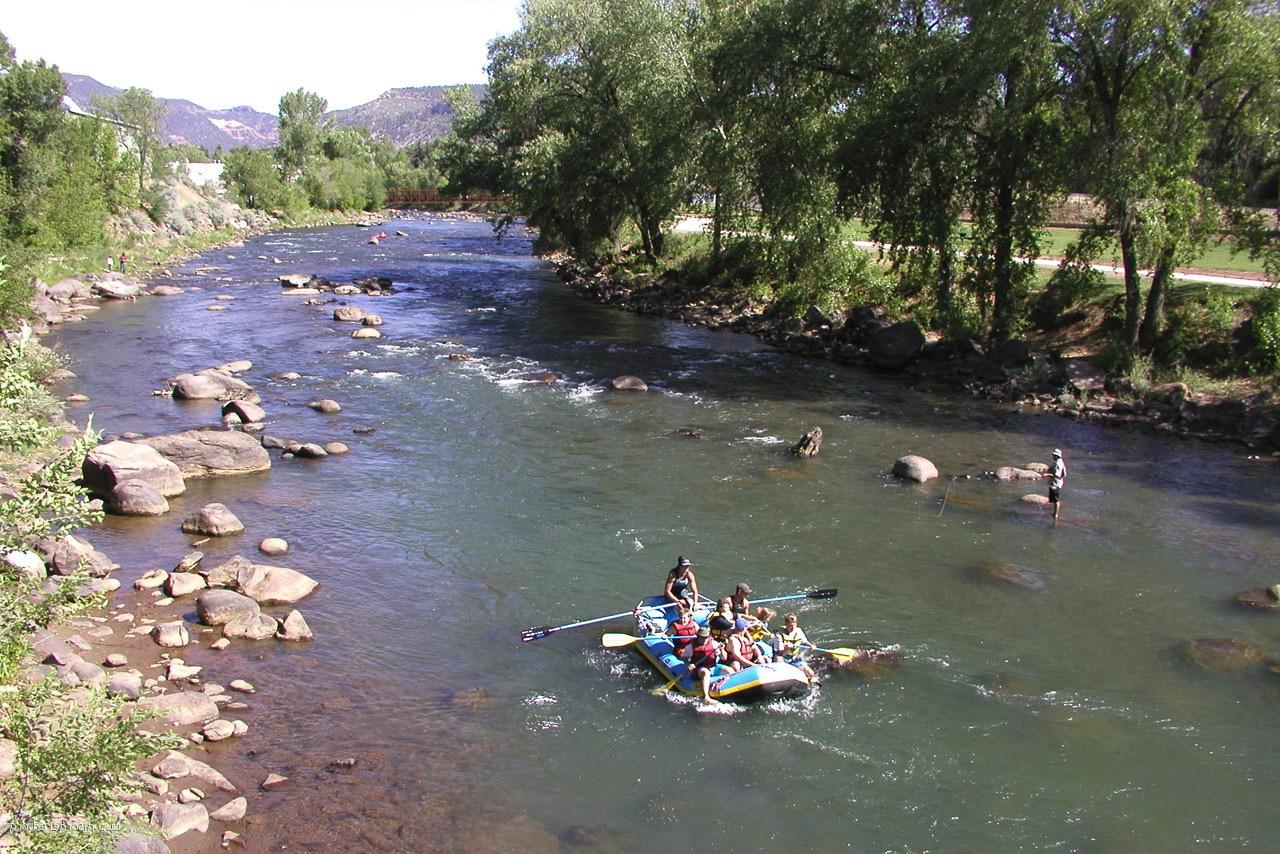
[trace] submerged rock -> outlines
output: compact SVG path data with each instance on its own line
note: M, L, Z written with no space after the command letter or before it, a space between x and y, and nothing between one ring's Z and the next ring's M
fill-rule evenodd
M611 388L618 391L639 392L646 392L648 388L647 384L639 377L632 375L624 375L613 378L610 382Z
M331 399L320 399L309 402L308 407L316 411L327 414L334 414L341 411L342 407L338 402Z
M986 562L977 567L977 574L983 579L1000 582L1028 590L1037 591L1043 590L1046 585L1044 579L1035 572L1015 564L994 562Z
M1177 652L1187 662L1205 669L1223 671L1238 670L1259 666L1268 662L1270 657L1262 648L1250 643L1228 638L1200 638L1185 641L1178 645Z
M1253 609L1280 612L1280 598L1277 598L1272 588L1264 587L1242 591L1234 596L1233 600L1236 604Z
M823 440L823 430L819 427L814 427L801 437L799 441L790 448L790 453L795 456L804 459L816 457L820 452Z
M1041 480L1041 474L1032 470L1007 466L997 468L995 475L998 480L1005 482L1019 480Z

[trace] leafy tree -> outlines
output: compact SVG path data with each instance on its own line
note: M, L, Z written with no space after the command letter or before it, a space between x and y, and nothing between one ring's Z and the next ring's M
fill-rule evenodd
M270 150L237 148L225 153L223 177L239 201L248 207L269 209L284 207L281 203L285 189L276 159Z
M165 105L156 99L148 89L132 87L118 94L94 99L94 107L124 125L122 131L138 161L138 196L145 195L147 178L155 167L153 161L162 146L161 139L166 111Z
M275 151L285 178L291 180L299 176L310 162L322 155L321 149L328 127L323 118L327 105L326 99L313 92L300 88L282 96L279 103L279 145Z
M0 203L3 207L5 237L19 242L35 231L33 208L40 189L40 179L45 166L45 146L65 119L60 104L65 91L65 84L56 66L47 66L43 60L17 62L13 48L4 36L0 33Z

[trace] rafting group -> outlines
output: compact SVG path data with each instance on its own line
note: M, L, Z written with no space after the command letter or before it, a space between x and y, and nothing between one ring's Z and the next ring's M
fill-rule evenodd
M675 690L709 704L725 701L745 702L804 694L819 680L807 656L820 653L822 660L862 671L865 666L891 667L899 659L896 651L871 648L822 648L809 641L795 614L784 615L782 628L769 627L777 612L763 605L791 600L823 600L837 596L835 587L753 600L751 586L740 582L732 595L713 600L702 595L688 558L680 556L675 567L668 571L662 594L646 598L629 611L557 626L534 627L521 632L521 640L527 643L569 629L632 617L638 634L607 632L601 638L602 645L610 649L635 648L668 681L653 694Z

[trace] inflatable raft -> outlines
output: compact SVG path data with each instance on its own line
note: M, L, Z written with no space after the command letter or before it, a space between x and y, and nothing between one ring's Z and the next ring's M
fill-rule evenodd
M736 672L721 664L713 670L709 693L713 699L730 702L745 703L803 694L810 688L809 683L803 672L791 664L767 662ZM701 696L701 684L691 677L689 665L676 655L671 641L660 635L674 619L674 610L660 607L666 600L660 595L642 601L636 608L637 634L643 638L633 645L668 683L675 679L672 689L693 696ZM701 625L705 623L710 613L709 608L696 611L693 618Z

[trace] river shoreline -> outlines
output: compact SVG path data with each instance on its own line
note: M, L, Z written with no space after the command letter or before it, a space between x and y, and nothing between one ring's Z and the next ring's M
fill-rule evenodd
M974 340L952 341L925 338L917 329L905 331L919 337L920 346L908 354L881 359L868 344L872 332L890 326L873 307L854 308L848 320L825 317L814 308L803 318L774 319L767 316L767 305L673 282L661 275L622 277L558 252L545 255L567 287L585 298L639 314L676 319L690 325L752 334L776 350L809 358L853 365L928 386L930 391L951 395L961 392L1030 413L1052 414L1081 421L1244 447L1260 458L1280 458L1280 407L1263 393L1244 398L1224 398L1194 392L1180 381L1140 390L1127 380L1109 377L1085 358L1069 358L1053 352L1036 353L1020 341L989 349ZM909 321L894 328L916 325Z

